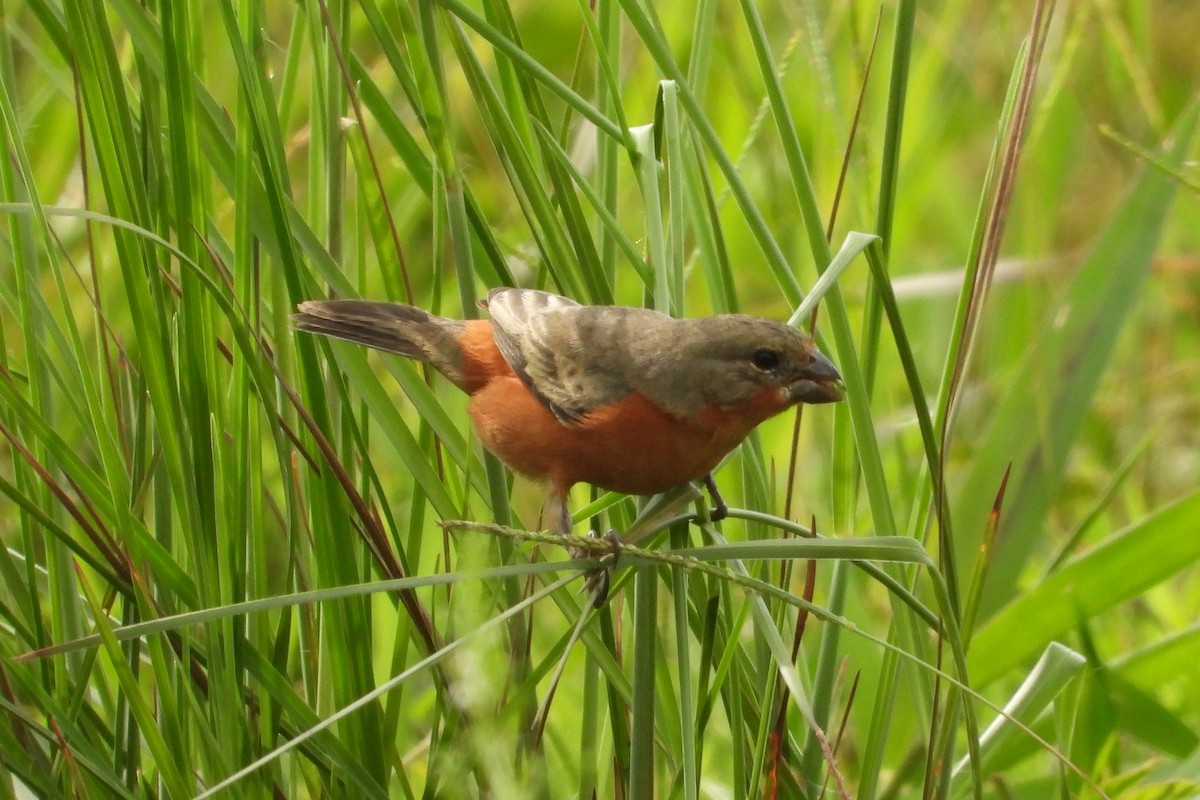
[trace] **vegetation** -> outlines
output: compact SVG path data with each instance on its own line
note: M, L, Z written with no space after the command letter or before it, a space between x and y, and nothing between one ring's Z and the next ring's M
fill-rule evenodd
M809 3L437 1L433 2L34 0L2 6L0 201L0 797L989 797L1193 797L1199 790L1200 535L1200 233L1196 176L1200 5L1184 3L914 1ZM584 302L644 304L687 316L735 310L810 324L847 379L847 401L765 423L717 474L732 517L714 526L693 487L647 501L575 490L577 531L618 529L626 538L609 603L592 611L577 590L589 561L523 532L541 529L539 488L510 475L473 440L458 391L417 364L294 333L288 317L299 300L332 295L407 301L441 314L473 316L487 286L548 287Z

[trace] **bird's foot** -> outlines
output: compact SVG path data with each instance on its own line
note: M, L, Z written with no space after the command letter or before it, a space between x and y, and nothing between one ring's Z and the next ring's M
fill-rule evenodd
M712 501L713 506L709 514L708 522L717 522L727 518L729 511L729 507L723 499L718 489L714 479L711 473L705 475L703 480Z
M611 546L611 552L602 556L598 566L587 571L581 591L592 595L594 607L600 607L607 599L610 587L612 574L616 567L620 552L620 538L615 530L610 529L603 537ZM594 556L594 551L581 548L571 548L570 553L573 558L588 558ZM600 535L595 531L589 531L589 536L595 538Z

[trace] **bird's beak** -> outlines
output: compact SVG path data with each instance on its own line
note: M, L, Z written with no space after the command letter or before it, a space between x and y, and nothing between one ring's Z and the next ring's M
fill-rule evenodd
M793 402L816 404L835 402L843 400L843 388L842 377L832 362L817 350L813 350L811 362L802 370L798 379L788 387Z

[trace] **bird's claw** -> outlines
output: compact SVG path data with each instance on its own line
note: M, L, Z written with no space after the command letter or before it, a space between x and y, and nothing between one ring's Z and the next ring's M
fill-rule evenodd
M727 517L729 512L729 508L720 493L713 478L711 472L704 477L704 483L710 495L713 505L709 513L707 522L712 523L719 522Z
M600 558L598 566L589 570L585 574L585 579L580 591L589 594L593 597L593 606L600 607L607 599L610 588L612 574L617 564L620 553L620 538L615 530L610 529L603 537L611 546L611 552L604 555ZM593 552L574 547L571 551L572 558L586 558L591 556ZM594 538L598 537L598 532L589 530L589 536Z

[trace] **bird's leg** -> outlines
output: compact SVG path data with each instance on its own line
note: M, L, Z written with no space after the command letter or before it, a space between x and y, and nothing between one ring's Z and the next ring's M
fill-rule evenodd
M572 533L572 520L567 506L565 493L553 488L548 494L549 516L553 525L553 533L563 537L569 537Z
M587 571L582 591L592 594L594 607L601 607L607 599L609 593L612 575L616 568L620 553L621 538L614 529L610 529L603 537L610 545L612 549L610 554L603 556L600 560L601 565ZM589 536L594 538L599 536L596 531L589 531Z
M583 591L591 594L597 607L604 603L608 595L612 572L615 568L619 551L620 539L615 531L611 530L603 537L612 544L613 551L611 556L605 556L602 560L602 565L586 571ZM550 518L554 520L556 534L568 538L572 532L572 522L566 501L566 491L552 486L548 498ZM589 558L593 556L593 551L571 546L568 551L572 558ZM596 531L589 531L590 536L597 536Z
M712 501L713 508L709 515L709 522L715 522L720 521L727 517L729 509L719 492L712 473L708 473L704 476L703 481Z

